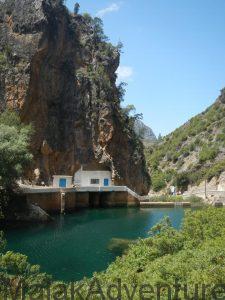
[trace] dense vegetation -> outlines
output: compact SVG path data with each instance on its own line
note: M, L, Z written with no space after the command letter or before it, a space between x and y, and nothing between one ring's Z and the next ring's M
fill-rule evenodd
M3 220L10 209L10 213L17 208L18 204L15 203L15 196L14 192L17 187L16 181L23 175L24 170L31 160L32 156L29 151L29 142L32 131L31 126L27 126L21 123L19 116L14 112L6 110L4 113L0 114L0 215ZM0 272L1 292L6 293L4 290L5 287L9 288L15 287L23 279L25 290L27 285L36 284L40 284L45 286L51 277L45 274L40 273L40 266L33 266L28 263L28 258L22 254L10 252L5 252L6 241L2 232L0 232ZM13 298L13 292L8 290L9 295Z
M103 290L106 294L106 289L111 283L118 284L118 279L122 280L122 299L129 299L124 284L128 287L130 294L135 290L135 294L133 299L140 299L140 288L143 284L150 285L156 290L156 286L165 286L161 290L161 299L168 299L168 285L170 286L174 296L174 286L175 282L183 287L186 283L188 287L188 295L190 298L184 297L184 291L180 290L179 299L187 299L192 299L194 292L195 284L199 284L199 297L194 299L212 299L211 294L214 285L222 283L225 275L225 241L223 238L225 231L225 209L208 208L199 211L191 212L187 212L183 224L182 228L179 232L173 228L167 218L151 229L149 238L139 240L136 244L132 243L128 252L111 264L106 272L95 274L94 278L99 280L103 287ZM205 291L206 297L202 296L201 284L209 285ZM152 291L145 294L146 299L157 299L149 297L157 294ZM147 285L145 290L152 290ZM114 288L114 296L117 295ZM87 284L90 281L83 281ZM170 299L178 299L176 297Z
M9 204L9 201L13 192L16 187L16 182L22 175L24 170L32 158L32 156L29 151L29 141L32 130L30 126L23 125L20 121L19 117L15 112L6 111L0 115L0 205L1 213L6 210Z
M189 184L197 184L205 179L209 180L215 176L219 176L225 169L225 106L224 102L225 92L223 89L221 95L217 101L203 113L193 118L181 127L177 129L172 133L165 137L155 146L150 147L146 149L146 155L149 167L151 171L152 183L153 190L157 192L165 188L170 184L176 184L181 190L185 190Z

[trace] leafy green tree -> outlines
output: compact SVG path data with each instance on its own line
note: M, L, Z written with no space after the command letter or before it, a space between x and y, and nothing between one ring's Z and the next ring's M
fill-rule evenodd
M30 136L32 131L30 126L22 125L16 113L7 111L0 115L0 186L4 189L11 189L17 180L23 173L24 168L28 165L32 158L32 156L29 151L29 146Z
M132 122L134 122L138 120L141 120L143 118L143 114L136 113L136 109L134 105L130 104L128 105L127 106L123 108L123 113L128 117L129 117Z
M151 176L152 185L152 189L156 192L160 191L161 190L166 187L166 180L165 176L163 172L156 170L158 171L154 171Z
M11 251L6 252L0 255L0 284L1 282L0 291L0 296L4 295L4 300L6 296L10 297L6 299L10 299L11 293L10 289L15 288L15 282L18 287L22 283L27 295L32 291L32 299L41 299L33 296L40 295L41 290L48 287L52 280L51 276L50 276L45 273L41 273L40 266L36 265L31 265L28 261L28 257L24 255L19 253L15 253ZM36 286L35 291L31 288ZM6 290L4 286L8 288Z

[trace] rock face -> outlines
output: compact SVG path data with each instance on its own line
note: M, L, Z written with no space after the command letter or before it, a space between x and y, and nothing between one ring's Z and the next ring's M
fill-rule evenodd
M138 136L146 143L154 143L158 140L157 139L152 129L143 123L142 121L138 120L135 123L135 131Z
M34 158L32 167L27 171L26 177L31 179L42 180L49 183L53 174L65 174L72 175L84 164L97 168L106 168L112 170L113 177L116 184L126 185L140 194L146 194L149 189L149 177L145 164L142 144L137 137L133 129L128 126L127 117L123 113L120 104L122 92L121 88L116 87L116 71L119 65L120 56L118 48L107 43L99 19L93 19L89 16L74 15L70 14L60 0L6 0L0 2L0 109L11 108L18 111L23 122L33 124L34 130L31 147Z
M16 217L14 219L15 221L32 222L38 222L42 223L49 222L53 220L45 211L38 206L37 205L29 204L28 207L27 211L23 212L25 213L17 214Z

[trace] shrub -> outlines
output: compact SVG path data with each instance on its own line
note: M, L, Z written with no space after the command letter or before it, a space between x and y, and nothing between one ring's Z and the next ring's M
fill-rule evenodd
M203 201L203 199L197 196L193 195L188 197L184 200L195 204L196 203L202 203Z
M181 196L176 195L178 196L159 195L161 196L156 196L150 197L149 201L152 202L181 202L183 201L183 197Z
M184 298L180 288L179 291L179 299L197 299L196 295L200 295L201 299L214 299L210 291L218 284L220 287L225 277L225 270L224 266L225 262L225 240L223 240L225 223L225 209L210 208L186 213L181 230L176 230L171 227L171 222L166 218L152 228L150 232L150 237L138 240L135 244L131 245L127 253L113 262L105 272L95 274L94 278L99 280L105 292L111 282L117 282L117 278L122 278L124 284L132 288L135 283L134 295L133 299L139 299L138 287L142 286L144 282L151 283L152 287L170 285L172 295L176 294L174 283L177 282L181 286L185 285L189 287L187 294ZM207 286L206 295L201 296L201 289L196 293L196 285L201 286L203 282ZM168 299L168 288L161 289L160 299ZM88 283L86 279L82 281L84 285L83 295L85 295L84 290L88 290ZM128 299L127 295L124 289L122 289L121 299Z
M166 182L164 173L163 173L159 171L155 171L152 175L151 177L152 183L152 187L155 192L157 192L161 190L166 187Z
M168 182L169 183L177 173L176 172L174 169L169 169L165 171L164 176L164 177L167 183Z
M18 178L22 175L23 170L31 160L32 156L29 151L29 143L31 132L31 126L25 126L21 124L18 116L14 112L10 112L6 111L0 115L0 186L6 189L10 189Z
M221 142L225 142L225 133L221 133L217 135L216 140L217 141Z
M186 190L190 182L189 175L188 173L184 172L182 173L178 173L175 180L175 184L178 188L178 189L182 191L182 192Z
M206 175L207 180L211 180L214 177L219 177L222 172L225 171L225 160L221 161L215 164L207 170Z
M4 70L7 66L7 59L5 53L2 53L1 51L0 56L0 71Z
M204 146L200 152L199 155L199 162L202 163L203 163L209 160L213 160L217 155L219 150L216 147Z

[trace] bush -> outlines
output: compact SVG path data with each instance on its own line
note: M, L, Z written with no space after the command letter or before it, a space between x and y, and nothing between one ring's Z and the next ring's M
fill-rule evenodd
M225 142L225 133L221 133L217 135L216 140L217 141L221 142Z
M189 175L189 174L185 172L183 173L178 173L175 179L175 184L178 188L180 190L183 192L183 191L187 190L187 188L190 182Z
M29 143L31 131L31 127L22 125L16 113L12 112L4 112L0 117L0 186L6 189L10 189L15 182L22 174L24 169L31 160L32 156L29 151Z
M185 197L185 201L186 201L190 202L194 204L198 203L202 203L203 201L204 200L200 197L193 195L191 196L190 196L186 198Z
M184 200L182 196L174 196L163 195L159 196L156 196L150 197L149 201L152 202L180 202L184 201Z
M0 53L0 71L4 70L7 66L7 59L5 53Z
M213 160L217 155L219 151L218 148L208 146L204 146L200 152L199 155L199 162L202 163L203 163L209 160Z
M181 289L179 291L179 299L197 299L195 292L195 284L199 284L200 288L203 284L208 285L206 293L201 299L214 299L211 295L210 291L217 285L224 281L225 273L225 239L223 238L225 233L225 209L208 208L192 212L186 213L181 230L176 230L171 227L171 222L166 218L152 228L150 232L150 237L138 240L136 244L131 245L127 253L111 264L105 272L95 274L94 278L99 280L104 292L112 282L116 283L118 278L121 278L123 283L130 287L134 294L133 299L139 299L139 287L146 283L150 283L152 287L170 285L172 295L176 294L174 284L176 282L183 287L184 285L188 286L187 296L183 296ZM160 299L168 299L168 289L161 289ZM83 292L83 296L88 289L87 287L90 282L85 279L80 283L84 284ZM121 299L127 299L126 291L122 289ZM198 294L202 293L202 288Z
M219 177L221 173L225 171L225 160L221 161L215 164L211 167L208 170L207 168L206 176L207 180L210 180L214 177Z
M151 177L152 183L152 189L156 192L157 192L161 190L166 187L166 181L164 173L163 173L159 171L155 171L152 175Z

